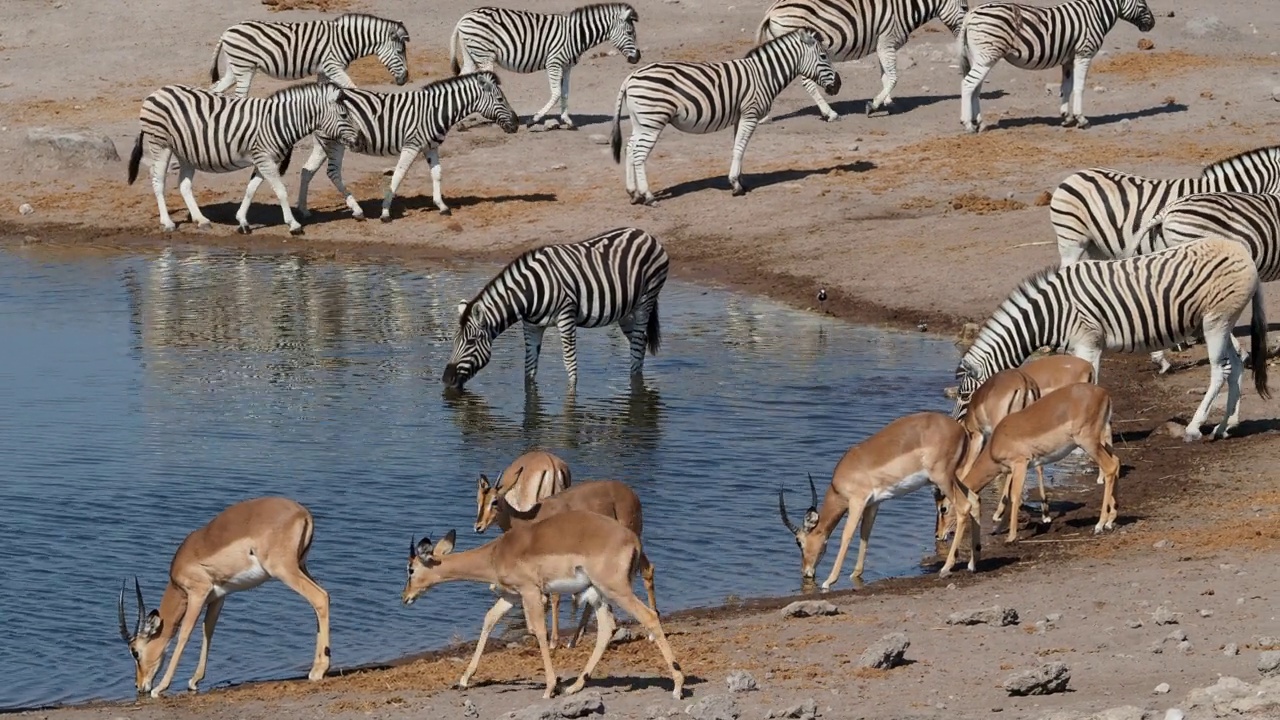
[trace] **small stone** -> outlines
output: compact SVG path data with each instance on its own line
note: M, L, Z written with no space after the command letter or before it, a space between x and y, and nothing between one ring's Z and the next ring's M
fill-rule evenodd
M1166 713L1163 720L1184 720L1184 715L1183 711L1177 708L1171 708L1166 711ZM1172 16L1172 10L1169 15Z
M34 213L34 209L29 203L24 203L19 206L19 213L24 216Z
M1056 624L1060 621L1062 617L1062 613L1049 613L1045 618L1048 622L1052 624Z
M839 613L838 607L827 601L810 600L808 601L797 601L788 605L781 610L782 617L787 618L817 616L835 615Z
M909 640L904 633L899 632L886 635L866 649L858 661L858 668L889 669L900 665L910 644Z
M1269 636L1259 636L1256 643L1259 649L1280 649L1280 638Z
M992 607L965 611L959 611L951 614L946 621L948 625L965 625L988 624L1000 627L1018 624L1019 618L1016 609L1002 607L997 605Z
M745 671L739 670L735 670L729 674L726 680L729 691L734 693L758 690L758 686L757 682L751 674Z
M1041 635L1046 634L1050 626L1048 622L1044 620L1034 622L1035 633Z
M1270 677L1280 675L1280 651L1265 651L1260 654L1257 669L1265 677Z
M1137 45L1137 49L1145 51L1153 49L1155 46L1154 42L1147 38L1143 38L1138 41Z
M1152 654L1163 654L1163 641L1156 641L1148 647L1148 651Z
M623 626L616 629L611 639L611 643L620 644L634 641L640 639L641 634L636 632L630 627Z
M550 167L551 171L558 171L567 169L567 165L563 163L558 163Z
M1127 118L1123 118L1117 125L1117 132L1122 133L1126 133L1130 131L1132 127L1132 122Z
M1162 549L1171 548L1175 545L1170 541L1166 539L1163 539L1157 542L1152 546L1156 549Z
M716 695L712 694L704 697L686 708L686 714L690 715L694 720L737 720L740 714L735 702L732 697L725 695Z
M1169 18L1173 18L1177 16L1176 15L1175 11L1171 10L1167 12L1165 16Z
M589 135L589 141L598 145L607 145L610 141L606 135L597 133Z
M1060 94L1060 85L1057 83L1047 83L1044 85L1044 89L1047 95L1051 96L1055 96Z
M1170 692L1170 684L1162 682L1154 688L1154 694L1166 694Z
M1187 640L1187 636L1184 630L1179 629L1170 633L1167 637L1167 639L1172 640L1176 642L1181 642Z
M1051 662L1037 668L1016 673L1007 677L1003 684L1004 689L1012 696L1041 695L1060 692L1066 689L1070 679L1070 673L1066 664L1061 662Z
M1158 625L1178 624L1178 617L1179 613L1175 613L1169 609L1166 605L1159 605L1152 614L1154 622Z
M479 713L478 709L471 700L468 698L464 700L463 706L465 717L472 718L479 717Z
M1131 619L1126 622L1127 627L1134 629L1138 629L1143 627L1143 623L1141 620Z
M1224 646L1223 654L1227 656L1234 656L1238 655L1239 651L1239 646L1235 643L1229 643Z
M1184 640L1178 643L1178 650L1185 654L1192 652L1194 647L1192 643L1188 640Z
M1099 85L1094 87L1093 90L1096 93L1107 93L1107 88Z
M1211 617L1213 614L1213 610L1203 609L1199 609L1198 613L1200 617L1205 618Z
M605 709L600 692L590 691L577 696L566 698L554 703L539 703L505 715L510 720L556 720L586 717L590 715L604 715Z

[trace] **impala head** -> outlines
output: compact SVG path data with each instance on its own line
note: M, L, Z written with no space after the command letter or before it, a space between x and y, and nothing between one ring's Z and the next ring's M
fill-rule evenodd
M481 96L475 109L485 119L495 122L508 134L516 132L519 125L517 115L509 103L500 86L500 80L495 73L486 71L473 74L482 88Z
M477 502L477 516L474 528L476 533L484 533L490 525L497 521L499 509L499 503L518 483L523 467L516 469L516 476L514 481L504 487L501 473L496 481L491 484L485 475L481 474L478 481Z
M837 95L841 87L841 78L832 65L824 44L816 32L808 28L796 31L799 35L805 50L801 60L800 74L821 86L827 95Z
M442 580L438 570L442 559L453 550L457 532L451 529L439 542L433 544L428 537L416 542L411 536L406 584L402 593L402 603L408 607L424 592Z
M779 508L782 521L787 529L791 532L801 551L802 561L802 577L807 580L812 580L815 576L817 566L825 552L828 537L815 531L818 525L818 498L815 485L810 474L809 483L811 491L811 504L805 513L800 528L793 524L787 514L783 489L779 488Z
M452 352L441 379L446 386L459 390L489 362L492 354L493 337L484 318L484 314L477 306L477 301L459 305L459 325L454 338Z
M125 614L125 588L123 583L119 596L118 607L119 630L122 638L128 646L135 663L135 686L137 691L141 693L150 691L152 683L163 659L168 639L163 633L163 622L156 610L147 612L139 584L135 576L135 590L137 606L137 612L132 634L127 626Z
M1136 26L1142 32L1148 32L1154 28L1155 20L1154 16L1149 8L1146 0L1121 0L1120 17Z
M628 4L614 5L615 13L609 31L609 40L626 59L629 64L636 64L642 57L637 44L637 38L635 25L638 21L638 15L634 8Z

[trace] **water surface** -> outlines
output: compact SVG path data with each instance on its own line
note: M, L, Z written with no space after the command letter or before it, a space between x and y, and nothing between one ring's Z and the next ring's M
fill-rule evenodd
M494 475L531 445L549 448L569 461L576 479L617 478L632 484L644 504L646 549L656 566L660 607L665 611L799 589L799 552L776 515L776 491L785 484L798 519L807 505L806 473L813 473L822 493L839 456L894 417L921 410L950 410L940 391L950 380L957 353L950 342L927 335L866 329L743 294L670 281L662 294L662 354L648 359L643 387L628 382L625 343L616 328L579 332L580 381L576 398L566 399L558 335L547 332L536 394L524 390L522 338L516 329L497 339L493 360L459 400L445 398L440 383L459 300L476 292L495 268L460 271L179 248L153 254L95 257L12 247L0 250L0 553L0 708L132 696L132 662L116 630L115 597L123 579L138 575L150 604L158 603L173 552L184 536L232 502L263 494L286 494L309 506L317 521L309 568L331 594L334 668L396 658L476 635L492 596L482 584L453 584L430 591L409 609L399 606L409 536L458 529L460 550L490 539L472 534L476 475ZM307 603L278 582L229 598L218 627L205 686L306 674L312 655L315 619ZM920 572L920 558L932 552L932 499L923 492L885 505L877 520L865 580ZM183 689L198 655L198 631L185 652L171 692ZM835 554L834 541L819 572L824 576Z

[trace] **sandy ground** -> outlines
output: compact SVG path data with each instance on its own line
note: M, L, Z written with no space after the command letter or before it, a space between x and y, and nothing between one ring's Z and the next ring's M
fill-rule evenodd
M946 31L936 22L919 31L902 54L895 114L866 118L862 105L879 87L875 60L844 64L839 123L822 123L798 86L786 90L753 140L745 161L747 197L731 198L725 178L732 135L664 134L648 164L659 207L632 207L605 144L618 84L631 68L599 47L573 74L571 109L581 130L505 135L491 126L451 135L443 149L445 196L455 214L442 218L431 207L429 176L421 162L409 173L390 224L354 222L326 178L316 178L309 203L319 211L301 239L289 239L267 191L260 192L249 239L235 235L233 214L249 173L196 177L196 194L216 228L200 233L189 223L172 179L168 200L180 227L170 239L159 235L155 203L147 183L126 185L124 161L77 167L30 148L30 128L87 128L110 135L123 159L133 146L140 100L159 83L207 83L210 53L222 28L245 18L315 17L316 11L274 13L249 0L207 4L197 12L178 0L36 0L0 6L0 148L4 164L0 233L16 242L85 248L154 246L173 241L421 260L504 258L535 244L576 239L625 223L645 227L665 241L679 277L722 280L809 307L819 286L828 289L827 311L850 319L952 332L964 321L981 320L1022 276L1058 260L1045 210L1046 192L1073 170L1098 164L1159 176L1194 174L1208 161L1274 141L1279 121L1271 92L1280 85L1279 29L1266 19L1270 0L1155 2L1154 50L1138 51L1139 32L1127 25L1114 31L1090 74L1085 108L1095 125L1084 132L1056 127L1056 100L1045 91L1058 75L997 67L986 86L983 115L994 128L974 137L958 132L958 79ZM1097 490L1089 484L1054 499L1061 518L1035 537L1010 548L990 540L980 574L954 577L955 590L933 576L885 582L833 597L844 613L832 618L780 621L772 604L673 615L666 622L694 699L725 691L725 673L738 667L753 672L762 689L736 698L743 718L813 697L823 717L1033 717L1052 709L1096 710L1126 704L1161 710L1224 673L1256 680L1256 639L1280 634L1274 609L1280 581L1272 555L1280 532L1275 516L1278 400L1263 402L1246 386L1242 438L1188 446L1162 432L1167 419L1188 417L1208 378L1203 365L1156 378L1142 357L1110 356L1102 380L1116 394L1118 443L1126 471L1120 486L1121 529L1108 537L1086 535L1097 514ZM452 655L310 684L279 681L143 703L35 712L56 718L321 717L461 717L468 698L485 718L536 702L541 669L528 642L487 655L479 677L493 683L466 693L446 689L462 668ZM636 0L644 60L728 58L751 46L764 3ZM598 683L609 716L642 717L682 710L691 700L673 701L654 649L642 640L610 649ZM471 2L307 3L404 19L410 30L412 83L440 79L447 73L447 33ZM1008 698L998 685L1008 671L1059 658L1072 667L1072 692L1036 698ZM857 655L876 638L899 629L910 636L909 665L888 671L856 670ZM376 214L386 159L347 156L346 174L370 214ZM1017 608L1019 626L958 628L942 623L950 611L997 603ZM544 77L503 74L504 89L526 118L547 100ZM1149 651L1172 627L1153 625L1149 614L1161 603L1180 613L1193 650ZM375 61L363 61L352 74L366 88L390 81ZM557 668L566 675L581 667L584 651L558 651ZM287 179L291 193L310 141L303 141ZM1052 612L1062 617L1041 635L1033 624ZM1235 658L1219 652L1225 642L1244 648ZM279 85L259 76L255 95ZM565 3L535 2L528 6L559 11ZM1161 681L1171 684L1169 696L1151 694Z

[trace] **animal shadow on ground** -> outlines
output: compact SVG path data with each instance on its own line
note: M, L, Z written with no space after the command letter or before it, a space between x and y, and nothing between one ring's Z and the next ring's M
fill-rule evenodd
M753 190L776 184L799 180L814 175L824 175L836 172L864 172L874 169L877 165L868 161L857 161L830 166L817 168L779 170L756 174L742 174L741 181L748 194ZM711 189L730 190L729 182L726 174L684 182L666 188L654 195L659 200L671 199L695 192Z
M1185 112L1189 109L1187 105L1177 102L1158 105L1134 111L1096 116L1091 116L1086 113L1090 127L1112 124L1127 120L1131 120L1173 113ZM1039 125L1060 126L1062 121L1060 115L1052 116L1016 117L1007 117L999 119L989 127L984 126L984 130L989 129L1011 129Z
M982 544L982 554L977 565L977 573L992 572L1014 564L1019 561L1017 557L999 556L991 556L988 551L996 546L984 537ZM926 572L936 576L944 563L948 549L941 549L937 559L928 562L922 561L920 565ZM967 538L953 568L953 574L968 574L967 568L969 547ZM937 578L944 584L952 581L951 578ZM943 544L949 548L950 540Z
M490 203L523 202L531 203L556 202L557 196L553 193L530 193L526 194L484 196L445 196L445 202L452 210ZM261 190L258 195L265 200L251 203L246 217L253 231L265 230L270 231L276 230L287 235L288 229L284 225L279 205L274 202L267 202ZM394 220L403 217L408 210L427 210L438 215L430 194L416 195L397 196L393 202L391 215ZM338 221L352 221L351 212L343 205L336 205L331 209L323 210L312 208L310 217L305 219L298 217L294 206L295 217L303 224L304 232L307 227ZM235 215L239 207L239 201L211 204L202 208L209 219L216 224L226 224L234 227L238 224ZM361 206L368 220L376 222L381 215L381 199L360 201Z
M891 109L880 108L873 112L871 117L881 117L891 115L899 115L942 102L958 102L961 97L957 95L927 95L895 97ZM852 99L829 103L833 110L840 114L842 120L849 116L865 116L866 106L875 98L872 96L865 99ZM819 116L816 104L812 104L790 113L773 117L772 121L777 122L805 116ZM1007 91L996 89L979 94L982 100L1001 99L1007 95Z
M1113 437L1113 443L1127 443L1138 442L1146 439L1153 433L1154 429L1145 429L1126 431L1115 433ZM1122 474L1125 468L1122 465Z

